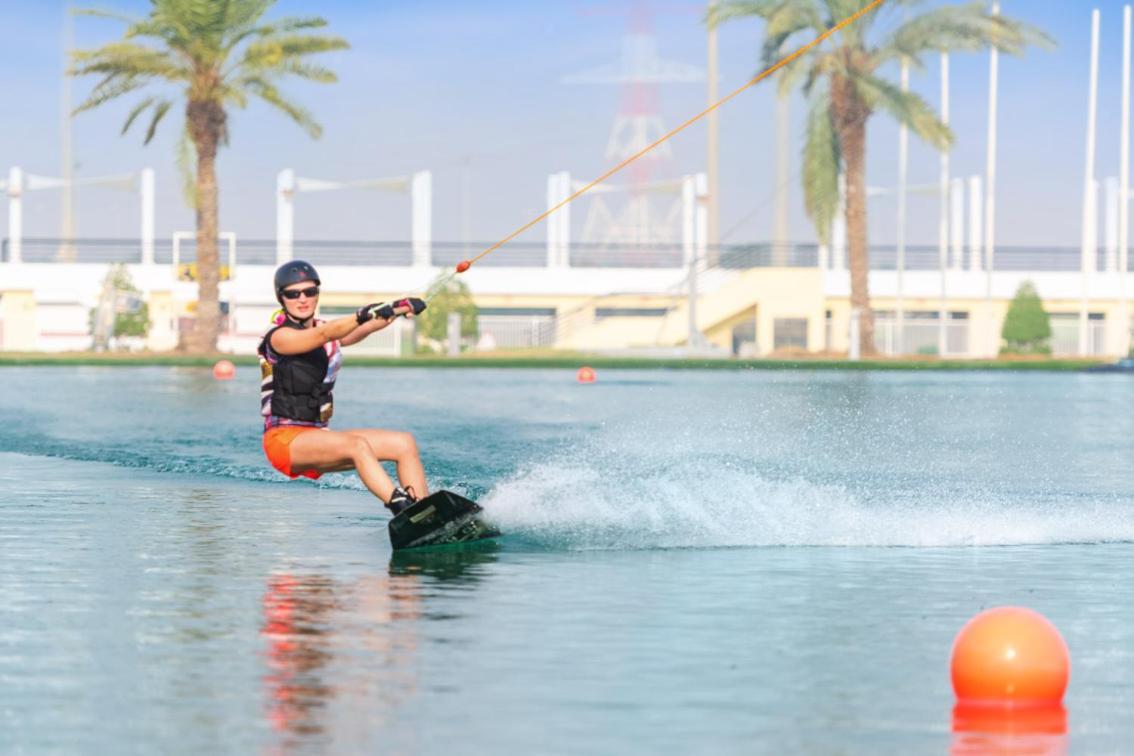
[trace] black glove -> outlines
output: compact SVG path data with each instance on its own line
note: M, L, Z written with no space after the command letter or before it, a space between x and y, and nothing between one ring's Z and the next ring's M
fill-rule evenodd
M375 303L364 306L356 311L356 320L359 325L363 324L371 320L375 317L380 317L387 319L394 317L394 306L387 303Z
M424 300L416 297L409 297L395 303L395 307L409 307L415 316L423 312L427 306Z

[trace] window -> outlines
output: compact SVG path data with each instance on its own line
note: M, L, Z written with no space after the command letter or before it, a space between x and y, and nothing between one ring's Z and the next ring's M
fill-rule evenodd
M796 348L807 349L808 345L807 333L809 321L805 318L776 318L774 322L774 349Z
M732 326L732 354L736 356L747 357L755 356L757 351L756 346L757 326L755 318L750 318Z
M523 307L478 307L477 311L480 316L536 316L553 317L557 314L555 308Z
M612 307L596 308L595 313L596 320L614 317L664 317L668 311L668 308L661 307L657 308Z

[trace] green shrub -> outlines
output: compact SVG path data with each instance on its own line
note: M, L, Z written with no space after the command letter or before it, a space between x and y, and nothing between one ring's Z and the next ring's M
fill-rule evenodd
M1029 281L1024 281L1020 285L1010 305L1005 318L1001 335L1004 343L1001 350L1001 354L1051 354L1050 341L1052 333L1049 316L1046 312L1033 284Z

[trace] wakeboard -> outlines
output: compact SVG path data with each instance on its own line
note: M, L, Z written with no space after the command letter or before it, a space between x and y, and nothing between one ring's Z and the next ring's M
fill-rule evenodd
M500 536L500 531L483 518L483 508L476 503L455 493L441 490L415 503L390 520L388 529L392 547L395 551L405 549L456 544L491 539Z

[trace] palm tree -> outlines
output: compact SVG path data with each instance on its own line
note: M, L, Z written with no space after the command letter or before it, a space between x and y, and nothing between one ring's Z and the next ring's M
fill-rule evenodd
M123 39L95 49L72 52L71 76L101 75L88 98L74 112L86 111L150 85L166 85L164 91L141 98L130 110L122 130L123 135L142 114L151 111L144 141L150 143L159 125L179 97L184 99L185 115L183 142L187 136L196 155L195 180L189 179L189 195L196 210L198 300L196 326L185 346L192 352L215 351L220 322L218 295L218 192L215 168L218 147L228 144L228 109L233 106L244 108L253 96L279 110L316 139L322 131L310 112L286 98L277 87L277 81L288 75L325 84L338 80L333 71L309 61L309 55L348 48L343 38L308 33L328 23L320 17L293 18L265 21L263 16L276 0L151 0L152 8L144 19L97 11L79 12L115 18L128 24ZM193 159L183 155L186 169Z
M952 147L952 132L921 97L884 78L886 68L902 61L915 69L923 68L922 57L928 53L983 50L991 46L1010 54L1019 54L1031 43L1047 44L1051 39L1030 25L990 13L983 2L941 6L912 14L911 7L924 4L924 0L892 0L843 30L831 43L817 46L782 68L777 76L781 96L801 85L809 103L802 171L805 207L822 243L828 243L831 224L840 204L840 175L845 182L845 212L851 281L851 306L860 313L860 352L874 354L874 319L870 305L865 162L867 122L877 110L885 112L940 151ZM766 22L762 58L767 67L778 62L798 46L795 36L823 34L870 4L870 0L727 0L711 7L706 22L713 26L740 18L757 16ZM878 34L878 28L899 9L903 17Z

